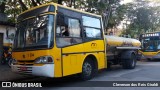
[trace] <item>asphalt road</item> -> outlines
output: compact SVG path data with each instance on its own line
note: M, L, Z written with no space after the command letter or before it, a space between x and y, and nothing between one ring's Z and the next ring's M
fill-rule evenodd
M112 65L111 70L106 70L100 71L96 77L91 80L87 81L88 84L88 82L92 84L94 84L87 87L84 87L84 86L86 83L86 81L82 81L78 78L75 76L67 77L59 79L43 78L44 77L39 78L19 80L16 81L31 82L41 82L46 85L48 85L48 87L42 88L29 88L27 89L40 90L73 90L71 89L78 90L129 90L160 90L160 87L106 87L100 84L102 84L106 83L102 81L112 81L110 82L125 81L160 81L160 61L152 61L148 62L144 61L139 61L137 64L136 68L131 70L123 69L121 68L123 67L116 65L118 66L113 66ZM25 89L27 88L18 88L22 90ZM97 86L95 85L96 83L97 85Z

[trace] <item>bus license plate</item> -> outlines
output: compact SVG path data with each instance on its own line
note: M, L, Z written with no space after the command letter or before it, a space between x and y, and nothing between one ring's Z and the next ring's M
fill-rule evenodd
M27 67L20 67L20 70L25 71L27 70Z

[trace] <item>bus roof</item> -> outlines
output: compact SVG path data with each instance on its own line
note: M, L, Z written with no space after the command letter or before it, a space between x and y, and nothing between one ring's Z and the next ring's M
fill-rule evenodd
M156 32L152 32L142 33L143 34L149 34L160 33L160 31L154 31Z
M71 8L66 6L60 5L56 3L50 2L52 3L43 4L29 9L21 13L19 16L23 14L33 10L44 6L53 5L57 8L57 6L58 6L71 10L79 12L86 14L88 14L94 16L101 17L101 15L98 15L91 13L79 10Z

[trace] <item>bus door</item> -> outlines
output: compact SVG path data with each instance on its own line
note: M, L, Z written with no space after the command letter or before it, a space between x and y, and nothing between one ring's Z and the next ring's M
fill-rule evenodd
M65 76L81 72L82 60L81 60L83 53L83 48L81 32L80 24L80 20L78 19L73 18L69 17L65 17L65 21L64 18L62 19L61 23L57 23L56 36L56 41L57 47L61 48L62 60L62 67L63 76Z

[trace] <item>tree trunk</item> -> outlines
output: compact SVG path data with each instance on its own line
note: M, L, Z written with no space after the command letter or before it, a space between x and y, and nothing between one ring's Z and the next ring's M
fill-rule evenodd
M0 3L0 13L4 13L5 9L5 3L4 1L1 5Z
M18 1L21 6L23 11L27 10L28 9L26 5L21 1L23 0L18 0Z
M75 0L73 0L74 6L75 9Z
M70 0L70 7L72 7L72 5L75 9L75 0Z
M69 7L72 7L73 1L74 0L70 0L70 4Z
M37 6L37 4L34 0L30 0L32 1L32 5L35 6Z
M43 4L39 1L41 0L36 0L36 1L39 5Z
M62 0L58 0L58 4L61 4L62 6Z

